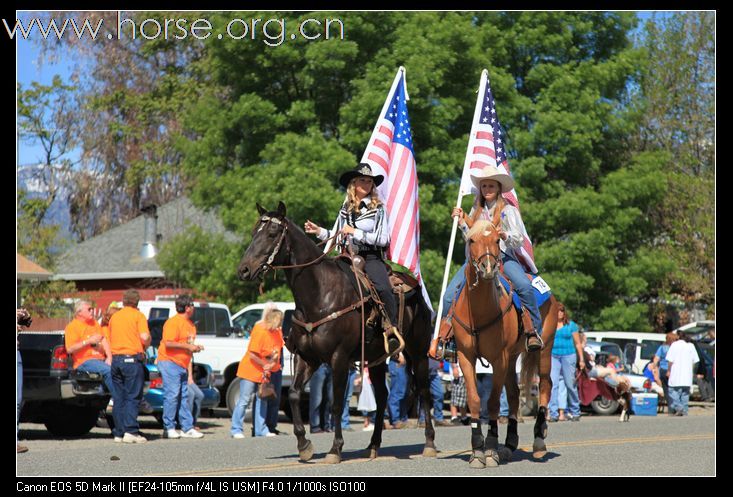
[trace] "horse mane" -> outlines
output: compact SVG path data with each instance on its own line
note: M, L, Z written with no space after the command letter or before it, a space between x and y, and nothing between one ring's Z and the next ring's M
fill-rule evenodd
M490 221L481 219L483 220L477 220L470 229L467 234L467 238L472 238L476 234L483 231L488 230L490 231L493 230L494 226Z

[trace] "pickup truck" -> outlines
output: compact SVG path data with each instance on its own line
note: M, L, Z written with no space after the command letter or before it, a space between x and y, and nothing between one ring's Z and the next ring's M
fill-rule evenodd
M19 348L23 363L23 405L19 421L26 422L43 423L52 434L59 436L78 436L86 434L95 426L100 413L109 404L110 396L104 388L101 375L70 370L68 356L64 344L64 331L38 332L25 331L18 334Z

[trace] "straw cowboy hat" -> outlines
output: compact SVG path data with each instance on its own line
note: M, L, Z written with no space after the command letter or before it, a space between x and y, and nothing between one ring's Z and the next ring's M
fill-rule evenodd
M478 191L480 192L480 183L482 180L489 179L499 182L502 187L502 192L506 192L511 191L514 187L514 180L510 175L503 173L495 166L488 165L482 168L471 171L471 180Z
M384 175L374 175L370 165L366 163L360 163L355 168L344 173L340 176L339 182L343 187L347 188L351 180L357 177L364 176L372 178L375 186L379 186L384 180Z

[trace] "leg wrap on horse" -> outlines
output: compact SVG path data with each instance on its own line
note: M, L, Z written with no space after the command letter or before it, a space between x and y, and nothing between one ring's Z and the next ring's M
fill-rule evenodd
M509 418L507 436L506 435L505 446L512 451L516 450L518 446L518 441L519 441L517 429L517 420L514 418Z
M484 468L486 465L486 458L483 449L483 438L481 425L478 419L471 419L472 432L471 437L472 452L469 460L469 464L472 468L477 469Z
M490 420L489 425L489 429L485 441L484 446L484 450L494 450L494 451L498 449L498 424L496 420Z
M547 429L547 425L546 421L547 415L547 407L543 406L538 409L538 413L536 421L534 428L534 434L535 438L540 438L544 439L546 437Z
M471 419L472 432L471 437L471 445L474 450L479 450L483 449L483 438L481 425L478 419Z

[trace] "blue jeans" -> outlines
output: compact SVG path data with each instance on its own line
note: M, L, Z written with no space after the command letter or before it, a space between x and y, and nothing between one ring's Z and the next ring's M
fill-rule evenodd
M282 369L278 371L270 374L270 382L275 389L276 397L267 401L267 408L266 421L269 431L275 430L278 422L279 414L279 408L282 391ZM262 401L257 398L258 403Z
M436 369L430 369L429 374L430 396L431 394L433 413L433 417L435 421L442 421L444 418L443 410L444 396L442 381ZM425 414L422 408L422 403L419 404L419 421L424 422L425 418Z
M390 379L388 401L388 406L390 422L393 424L399 421L404 422L408 420L406 405L407 382L408 378L405 365L399 366L396 360L389 360L389 371Z
M480 422L488 424L489 420L488 405L488 400L489 400L493 383L493 374L489 373L479 373L476 375L477 379L477 386L480 402Z
M690 387L680 386L675 387L669 386L669 412L681 412L686 416L688 413Z
M163 424L165 430L171 430L176 428L176 417L178 418L182 431L186 432L193 428L193 419L189 405L188 396L188 370L171 361L158 361L158 368L161 374L163 381L164 402L163 409Z
M561 373L560 378L558 385L558 393L557 397L558 409L562 409L563 411L567 411L568 402L567 389L565 384L564 377Z
M93 373L97 373L102 375L106 386L110 394L114 397L114 384L112 380L111 367L101 360L97 359L89 359L80 365L77 370Z
M22 359L19 350L17 350L17 393L16 400L17 406L16 429L16 440L17 442L18 429L22 403L23 376L23 370Z
M567 403L568 407L567 411L574 417L580 415L579 397L575 380L576 354L558 355L552 354L552 361L551 375L552 385L552 391L549 405L550 415L553 419L559 417L558 408L559 410L558 402L560 377L562 374L567 391Z
M325 431L333 429L333 422L331 414L331 410L333 403L333 375L330 366L324 363L314 372L310 380L309 415L309 419L311 431L321 429L321 408L323 407L324 418L322 427Z
M241 378L239 385L240 391L239 398L232 415L232 426L230 431L232 435L243 433L243 424L246 411L254 394L260 384ZM252 414L254 422L255 436L266 436L269 432L266 422L267 406L267 402L258 402L258 407L254 409Z
M445 317L447 316L451 305L458 292L465 284L465 270L468 262L466 261L454 275L447 286L443 298L443 308L441 317Z
M202 402L204 398L204 394L195 382L193 383L188 383L188 403L187 403L189 411L192 416L194 426L195 425L200 415Z
M351 368L350 367L347 378L347 382L344 399L344 403L342 416L341 423L341 428L345 429L350 427L350 413L349 406L350 400L353 394L354 384L354 379L356 375L356 370Z
M508 417L509 415L509 408L507 395L506 391L506 387L503 387L502 390L500 397L500 416L503 416Z
M515 291L519 298L522 305L529 311L532 323L537 333L541 335L542 331L542 322L533 287L528 279L524 270L520 263L510 256L503 254L502 259L504 267L504 274L511 282Z
M136 434L140 431L137 419L139 405L143 396L144 378L144 366L142 362L135 358L123 355L113 355L111 369L112 378L114 387L113 396L113 416L115 427L112 432L114 436L121 437L126 433Z

